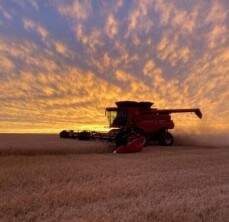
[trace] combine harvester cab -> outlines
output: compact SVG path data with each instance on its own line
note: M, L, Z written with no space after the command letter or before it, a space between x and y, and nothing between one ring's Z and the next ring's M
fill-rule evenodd
M169 146L173 145L174 139L172 135L169 131L175 127L173 120L171 118L171 113L181 113L194 112L199 118L203 118L200 109L164 109L150 108L154 104L150 102L121 101L116 103L117 107L110 107L106 108L106 114L108 117L110 127L119 129L115 138L115 142L117 149L114 151L118 153L123 153L136 152L141 151L145 144L149 143L151 141L157 141L161 145L165 146Z

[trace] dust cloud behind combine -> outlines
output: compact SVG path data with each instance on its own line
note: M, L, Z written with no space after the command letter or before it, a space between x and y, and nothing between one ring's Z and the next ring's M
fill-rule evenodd
M225 133L214 133L216 134L210 133L190 133L192 134L185 132L178 132L176 133L175 134L175 145L192 146L215 146L213 147L222 146L228 146L229 148L229 135Z

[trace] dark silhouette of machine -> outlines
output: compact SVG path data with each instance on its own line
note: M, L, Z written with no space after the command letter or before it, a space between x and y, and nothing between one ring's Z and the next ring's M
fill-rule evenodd
M199 118L202 118L202 114L199 108L193 109L164 109L150 108L154 104L150 102L122 101L119 101L121 102L116 102L116 107L107 107L106 112L109 122L109 126L113 129L107 133L92 132L86 131L79 132L69 131L63 131L60 133L60 137L65 138L76 138L84 140L95 139L103 139L111 141L114 141L117 147L122 146L127 144L136 137L140 136L145 138L145 144L155 141L161 145L168 146L172 145L174 141L173 135L168 131L176 126L171 118L171 113L183 113L192 112L196 114Z
M160 145L168 146L173 144L174 140L172 134L167 130L173 129L175 125L171 117L171 113L177 113L194 112L199 118L203 118L200 109L164 109L150 108L154 104L150 102L121 101L116 103L117 107L110 107L106 108L106 113L108 117L110 126L111 127L120 129L119 130L115 138L116 147L128 143L129 138L132 138L138 135L144 136L146 140L146 143L152 141L158 141Z

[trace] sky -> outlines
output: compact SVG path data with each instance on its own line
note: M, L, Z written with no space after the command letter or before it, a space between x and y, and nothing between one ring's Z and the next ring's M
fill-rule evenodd
M177 114L173 116L178 129L184 129L201 132L206 131L228 132L229 126L229 0L169 0L70 0L66 1L56 0L0 0L0 132L57 132L62 129L107 129L107 120L104 114L105 107L114 105L117 100L153 101L157 108L181 108L198 107L202 110L204 117L201 121L192 114Z

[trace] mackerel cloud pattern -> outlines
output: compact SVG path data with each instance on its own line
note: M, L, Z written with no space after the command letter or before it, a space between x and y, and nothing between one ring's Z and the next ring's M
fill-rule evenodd
M116 100L146 100L153 101L158 107L167 108L173 108L200 107L205 115L203 120L197 120L192 114L182 115L177 115L176 119L178 126L200 130L209 130L228 131L229 127L229 0L211 0L207 1L189 0L173 0L169 1L161 0L71 0L67 1L53 0L40 1L32 0L0 0L0 131L55 131L63 128L102 127L106 125L106 119L104 115L104 107L113 105Z

